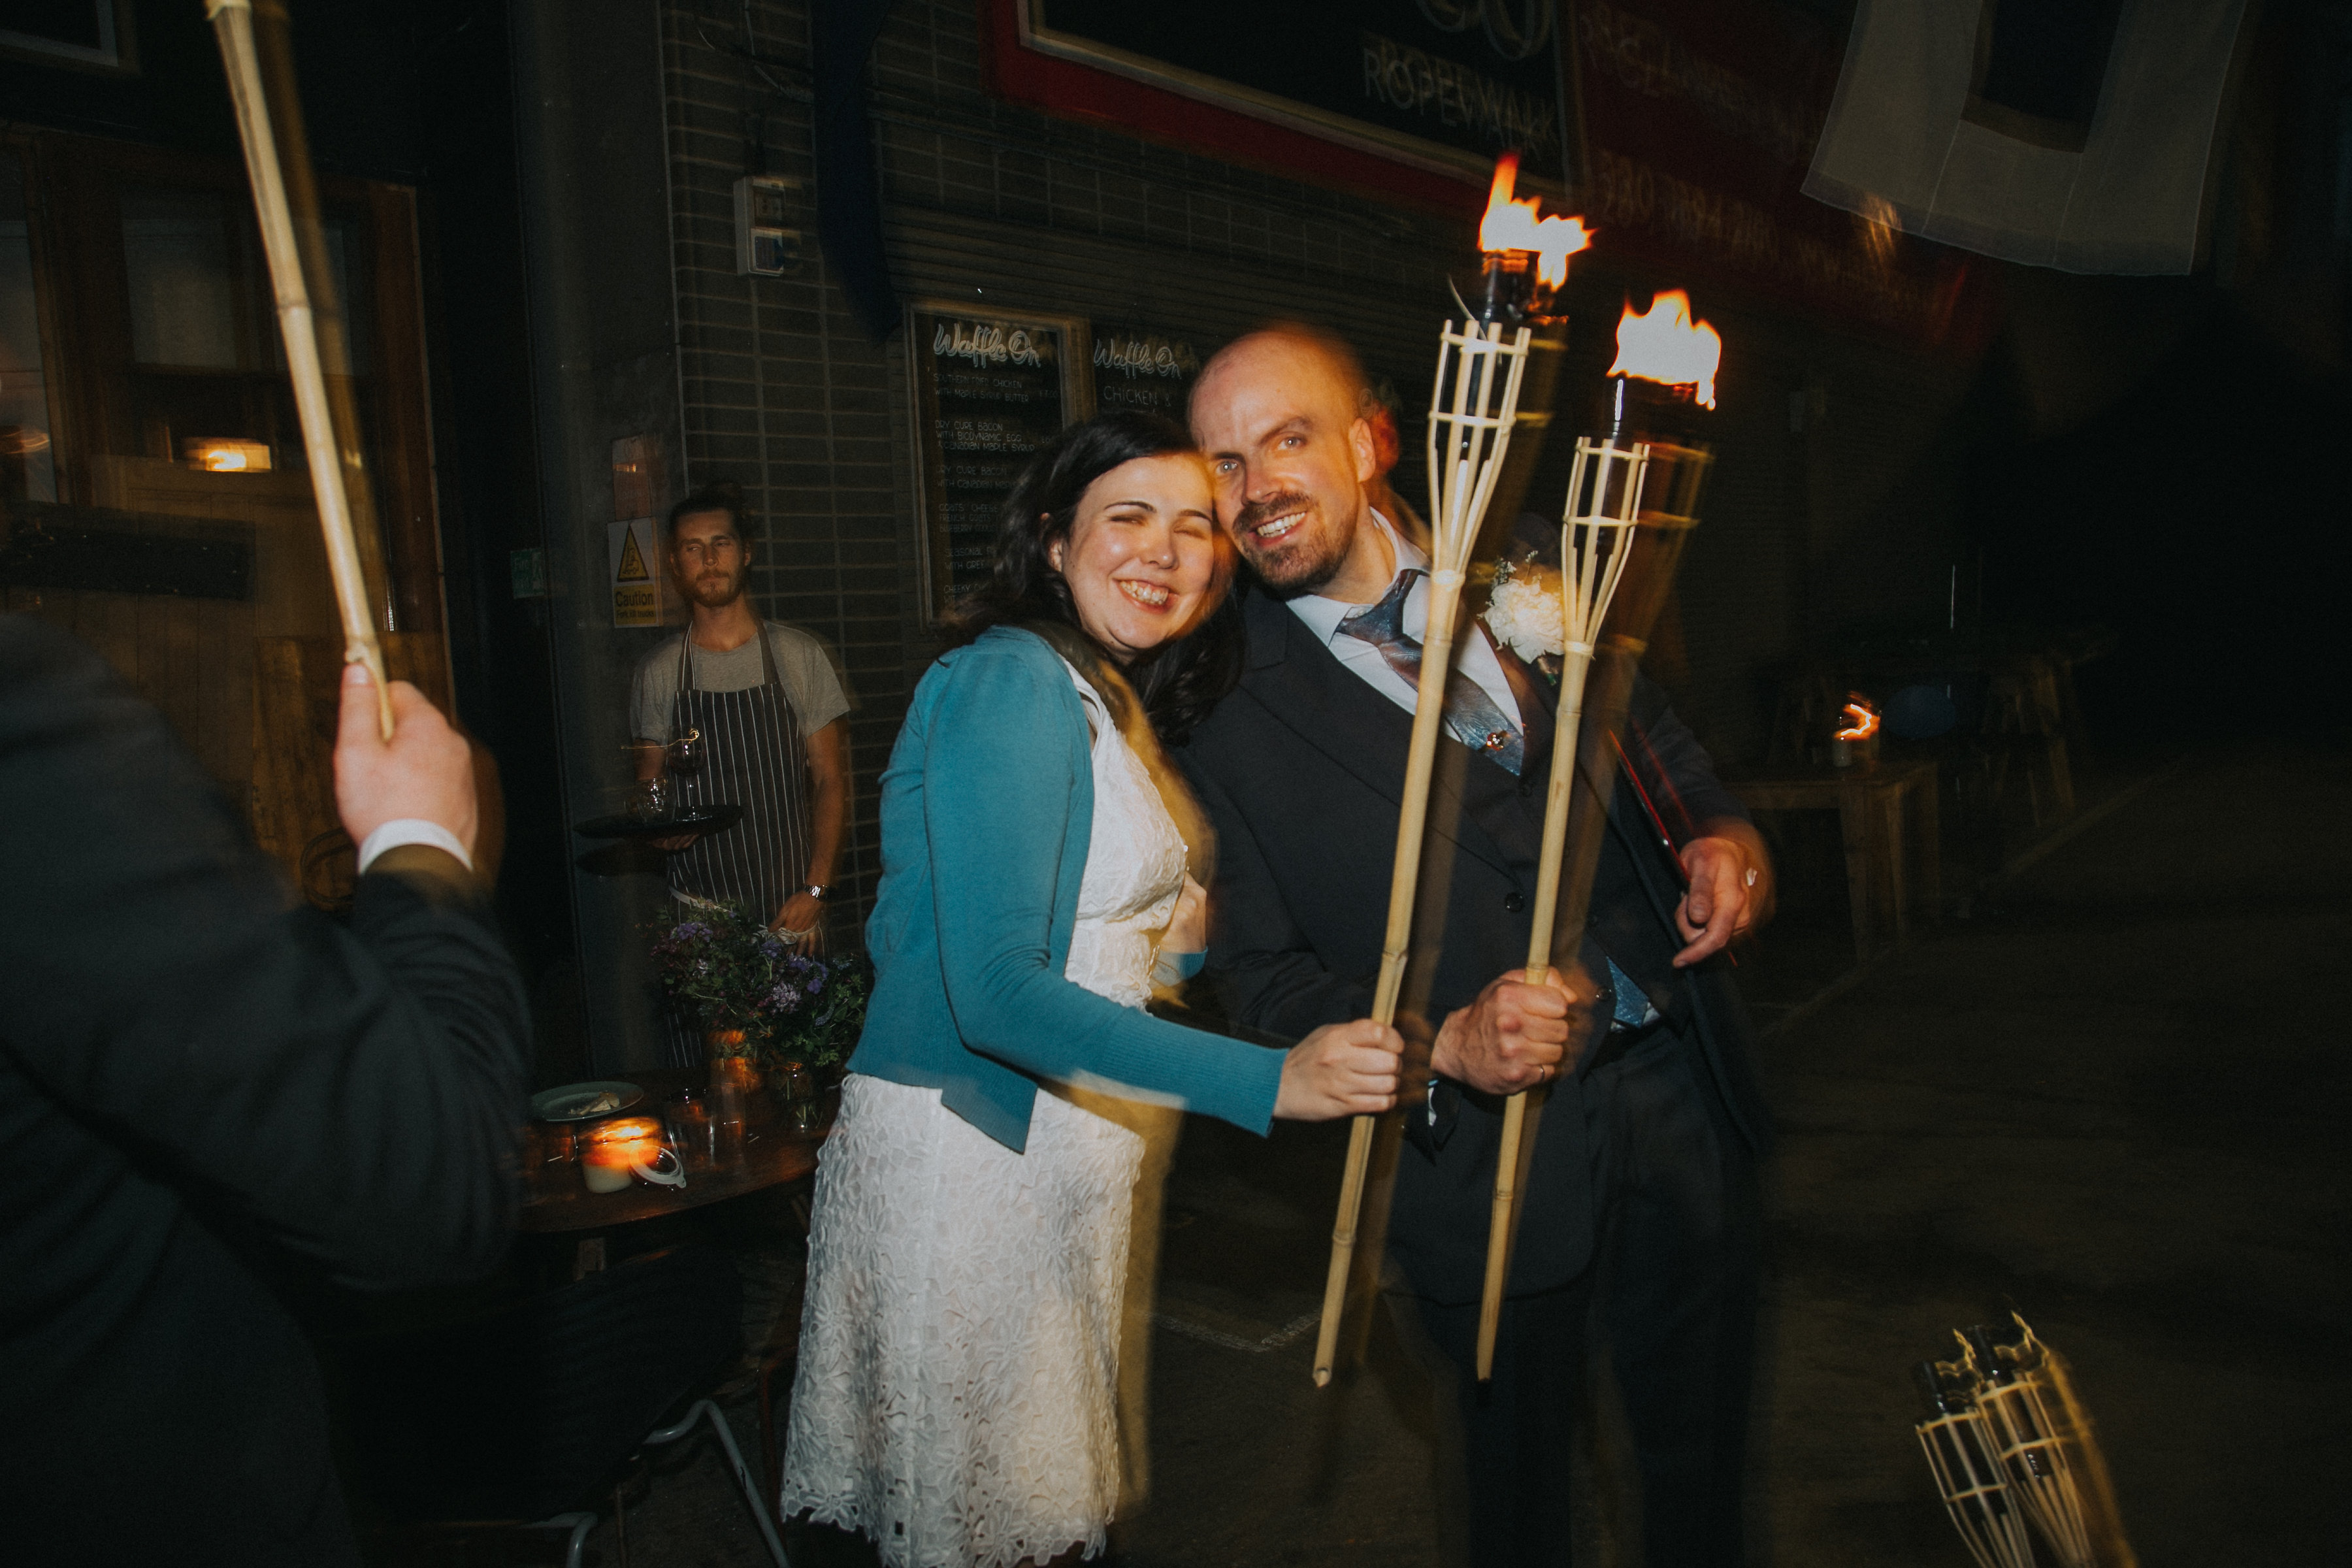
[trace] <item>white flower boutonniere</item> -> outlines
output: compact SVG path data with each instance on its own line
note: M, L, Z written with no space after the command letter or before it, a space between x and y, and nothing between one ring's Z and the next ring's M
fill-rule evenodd
M1497 564L1493 590L1484 618L1496 637L1512 648L1520 658L1533 665L1547 656L1559 656L1564 650L1564 626L1558 574L1527 562L1515 563L1507 560Z

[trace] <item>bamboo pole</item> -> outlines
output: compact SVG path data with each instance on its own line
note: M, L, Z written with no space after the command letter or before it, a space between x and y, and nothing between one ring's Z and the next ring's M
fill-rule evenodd
M383 633L398 632L400 624L375 497L365 470L352 366L352 300L343 300L331 260L297 89L290 21L285 0L254 0L254 36L280 169L302 258L333 428L337 433L346 500L363 577L370 588L370 604Z
M255 40L252 0L207 0L206 10L221 49L252 185L330 569L346 644L345 663L364 662L376 686L381 732L388 742L394 733L388 680L353 526L314 321Z
M1586 688L1600 631L1631 555L1648 460L1648 448L1579 440L1562 521L1559 579L1562 638L1561 679L1538 862L1538 879L1526 969L1528 984L1544 984L1549 978ZM1501 1306L1514 1247L1519 1201L1531 1150L1529 1090L1521 1090L1506 1098L1476 1345L1476 1378L1490 1378Z
M1433 385L1428 439L1432 574L1418 691L1392 863L1391 890L1371 1017L1381 1024L1393 1024L1407 962L1430 791L1466 564L1507 450L1530 335L1528 328L1472 321L1457 331L1451 321L1441 331L1441 354ZM1321 1387L1332 1379L1355 1255L1377 1117L1353 1118L1330 1258L1314 1366L1314 1382Z

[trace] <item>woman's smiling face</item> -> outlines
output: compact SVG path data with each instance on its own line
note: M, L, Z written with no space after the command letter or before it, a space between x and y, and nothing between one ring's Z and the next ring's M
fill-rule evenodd
M1213 605L1221 583L1220 554L1225 547L1216 525L1213 490L1206 460L1196 453L1181 452L1135 458L1097 477L1081 496L1068 534L1049 546L1049 561L1066 581L1082 628L1121 665L1192 629Z

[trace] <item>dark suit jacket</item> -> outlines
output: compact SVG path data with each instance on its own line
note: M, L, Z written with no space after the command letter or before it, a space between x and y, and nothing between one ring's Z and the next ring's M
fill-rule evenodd
M316 1563L354 1560L332 1471L318 1370L289 1300L316 1285L397 1288L461 1279L494 1266L511 1235L514 1131L525 1106L528 1026L520 983L462 867L437 849L393 850L360 883L349 930L290 901L282 879L151 708L80 644L37 622L0 616L0 1518L24 1562Z
M1215 921L1208 964L1236 1022L1286 1037L1368 1013L1380 962L1411 716L1347 669L1279 601L1255 593L1243 605L1248 645L1243 680L1177 753L1219 835ZM1530 753L1520 778L1446 737L1441 742L1402 1009L1435 1024L1528 957L1549 750ZM1753 1063L1751 1029L1719 956L1690 972L1672 969L1681 874L1628 788L1613 795L1583 955L1593 978L1607 984L1604 951L1706 1059L1733 1121L1759 1152L1769 1134ZM1415 1110L1394 1188L1389 1245L1419 1293L1444 1302L1474 1300L1481 1289L1502 1102L1441 1083L1435 1126ZM1589 1264L1596 1225L1580 1079L1555 1086L1535 1149L1510 1289L1517 1295L1572 1280ZM1746 815L1654 684L1636 680L1627 741L1654 799L1679 805L1694 822ZM1549 729L1549 687L1518 682L1523 709L1533 700ZM1605 737L1594 736L1587 758L1609 756Z

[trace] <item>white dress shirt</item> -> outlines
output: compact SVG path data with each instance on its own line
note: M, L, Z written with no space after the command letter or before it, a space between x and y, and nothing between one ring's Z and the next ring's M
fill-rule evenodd
M421 844L443 849L459 860L469 871L474 868L472 859L456 836L446 827L423 818L391 819L373 829L358 849L358 874L364 875L377 858L394 847Z
M1302 595L1288 600L1288 607L1352 673L1409 713L1417 710L1418 687L1394 669L1375 646L1358 637L1338 634L1340 622L1350 612L1364 607L1317 595ZM1483 631L1475 627L1459 638L1454 665L1485 691L1514 729L1524 730L1520 710L1492 646ZM1396 572L1417 567L1423 573L1410 591L1402 618L1402 630L1417 640L1425 640L1430 587L1427 554L1399 534L1381 513L1368 509L1368 515L1391 543Z
M1391 668L1378 647L1360 638L1337 635L1340 620L1358 606L1319 595L1305 595L1287 601L1291 611L1323 641L1346 668L1409 713L1417 710L1418 688ZM1493 647L1482 628L1475 627L1460 640L1454 665L1485 691L1513 727L1524 731L1524 721ZM1402 537L1374 510L1368 513L1391 544L1397 571L1416 567L1423 572L1409 594L1402 619L1402 630L1418 640L1425 639L1429 584L1427 555ZM1656 1021L1658 1013L1637 985L1611 960L1608 966L1615 994L1617 1026L1636 1026ZM1436 1084L1433 1079L1428 1093L1433 1097ZM1434 1121L1433 1099L1429 1114Z

